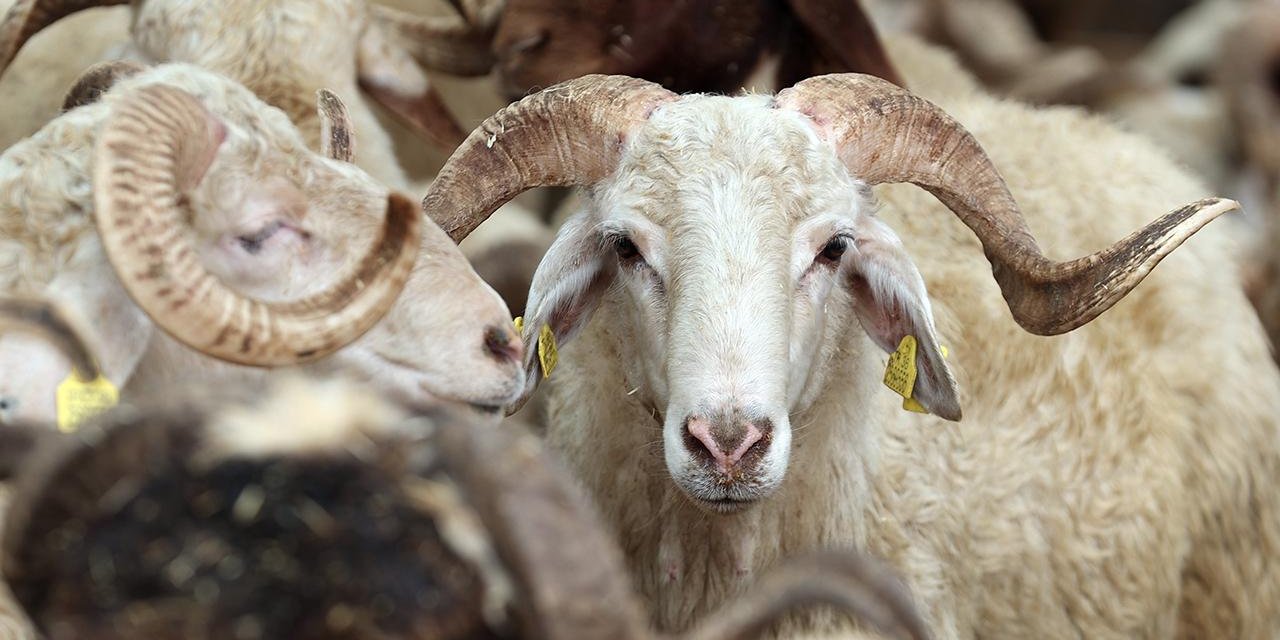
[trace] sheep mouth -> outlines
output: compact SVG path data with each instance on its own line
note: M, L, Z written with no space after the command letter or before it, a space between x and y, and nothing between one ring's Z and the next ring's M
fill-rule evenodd
M693 498L694 502L705 509L721 515L728 515L737 513L745 510L756 503L757 499L746 499L725 497L716 499Z
M411 364L393 356L372 352L374 357L382 366L397 372L407 383L398 395L402 401L415 407L428 407L441 401L457 403L488 417L502 416L505 408L503 402L507 399L495 397L477 401L446 392L439 388L438 381L433 379Z
M486 404L471 402L466 404L473 410L486 416L501 416L504 411L504 407L501 405Z

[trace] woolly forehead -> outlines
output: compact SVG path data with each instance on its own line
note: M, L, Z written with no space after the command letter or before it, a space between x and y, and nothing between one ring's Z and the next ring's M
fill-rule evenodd
M723 223L733 228L785 236L801 221L823 214L847 216L866 210L867 187L849 174L831 147L818 137L816 129L802 113L774 108L771 96L724 97L695 95L659 107L645 124L631 134L617 171L594 192L608 218L624 219L635 214L667 230L673 236L699 233Z

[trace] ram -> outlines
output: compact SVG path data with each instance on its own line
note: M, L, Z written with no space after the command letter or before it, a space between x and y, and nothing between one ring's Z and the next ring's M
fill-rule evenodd
M59 19L84 9L131 3L131 37L111 55L147 63L187 62L225 75L253 90L264 101L285 111L313 150L323 137L313 104L316 91L322 88L333 91L349 106L357 147L352 150L357 165L388 186L420 193L421 176L408 176L399 161L389 130L378 120L367 97L381 104L412 130L433 141L447 155L465 136L441 101L424 69L462 75L482 73L491 67L487 31L472 21L483 21L492 10L471 8L459 15L416 15L360 0L238 0L210 3L180 0L148 0L130 3L125 0L21 0L11 8L0 27L0 72L6 68L29 39ZM464 244L464 252L518 313L536 262L517 257L535 253L539 258L551 241L546 227L529 224L530 215L513 204L477 240ZM78 38L86 37L84 27L62 34L62 54Z
M530 96L484 122L451 159L424 200L424 207L449 233L464 234L509 196L539 184L585 185L585 208L565 224L535 277L524 325L528 390L552 375L548 437L594 500L627 555L628 566L662 630L684 630L739 594L752 576L790 554L843 543L886 557L904 574L938 637L1270 637L1277 632L1280 576L1269 558L1280 535L1280 505L1266 493L1280 467L1280 378L1234 272L1235 250L1215 228L1176 254L1139 288L1138 283L1196 230L1237 204L1203 197L1203 187L1147 143L1076 110L1031 108L984 95L948 56L913 40L893 41L891 59L921 96L869 76L836 74L809 79L774 96L681 96L631 77L588 76ZM1062 264L1047 257L1097 252ZM823 627L820 621L798 618L797 627ZM1158 209L1172 212L1142 227Z
M491 408L509 401L522 387L521 345L504 304L475 274L452 240L433 224L422 224L416 204L350 165L344 142L351 138L340 99L323 91L320 101L332 138L323 145L329 158L310 151L291 121L240 85L200 68L180 64L160 66L120 80L96 102L75 107L0 157L0 291L8 295L42 295L59 305L81 327L106 379L127 396L179 380L259 379L272 367L302 364L317 370L344 370L409 403L445 398ZM15 335L0 337L0 390L12 419L53 420L55 388L70 372L69 363L40 340ZM85 82L112 78L112 73L90 72Z
M22 451L11 514L2 539L3 575L46 638L445 638L506 637L619 640L652 638L620 558L582 497L533 437L509 426L488 426L441 406L411 413L361 386L338 380L291 378L257 389L217 388L106 414L72 437L51 436L48 429L0 431L0 449ZM898 578L875 560L828 551L791 561L690 637L705 640L756 637L787 610L824 604L858 615L895 637L928 638ZM0 479L16 468L0 464Z
M360 146L355 163L378 179L401 190L409 185L397 161L391 139L376 118L364 95L368 95L440 145L452 151L464 135L445 109L423 70L470 73L488 68L487 40L460 17L417 16L358 0L276 1L242 0L213 4L166 0L149 0L131 3L126 0L18 0L0 25L0 71L8 67L27 40L63 17L94 7L131 4L131 36L112 56L148 63L186 62L220 73L245 85L266 102L285 111L314 149L322 137L313 106L316 90L331 89L349 106Z

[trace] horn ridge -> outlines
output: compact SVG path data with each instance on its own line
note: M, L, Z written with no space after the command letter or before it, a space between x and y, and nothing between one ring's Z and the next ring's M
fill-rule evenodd
M805 80L778 94L776 105L806 114L833 146L851 174L870 184L909 182L931 192L977 235L1014 319L1027 331L1041 335L1058 335L1087 324L1128 294L1161 260L1211 220L1240 206L1230 199L1210 198L1191 203L1159 218L1102 251L1070 261L1056 262L1043 255L1006 183L978 142L963 126L937 106L879 78L858 74L833 74Z
M193 96L167 86L144 87L117 102L96 142L94 176L96 221L106 254L129 294L162 329L186 345L226 361L253 366L283 366L319 358L345 346L376 324L394 304L415 264L421 236L421 217L410 200L396 193L388 195L386 221L372 248L328 288L304 299L287 302L265 302L234 292L204 268L184 230L181 190L197 184L226 133Z

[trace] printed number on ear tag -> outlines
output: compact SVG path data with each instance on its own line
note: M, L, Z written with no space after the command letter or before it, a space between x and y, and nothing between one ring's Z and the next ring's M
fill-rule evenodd
M915 337L911 335L906 335L902 339L896 351L890 355L883 381L886 386L907 400L911 400L915 382L918 374L915 359L917 348L917 342Z
M553 332L548 325L543 325L540 331L538 342L538 354L545 378L549 377L558 362L558 352L555 337Z
M91 381L81 381L73 371L65 380L58 385L55 392L57 425L60 431L67 433L75 432L82 422L118 404L118 390L109 380L101 376Z
M884 384L903 397L902 409L919 413L928 413L928 410L913 397L914 385L918 375L915 358L917 350L917 341L913 335L905 335L898 348L890 357L884 379ZM949 357L949 350L944 345L938 345L944 358Z

